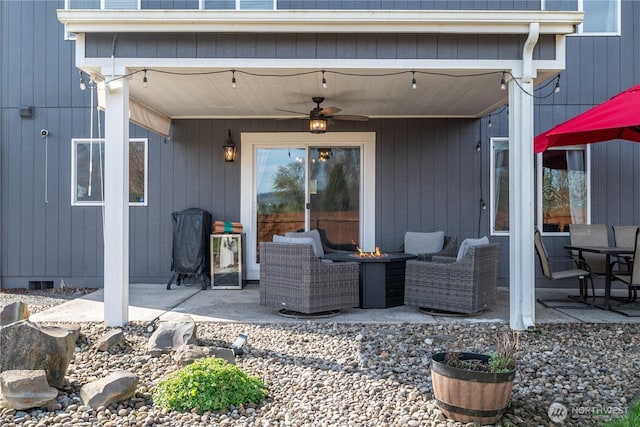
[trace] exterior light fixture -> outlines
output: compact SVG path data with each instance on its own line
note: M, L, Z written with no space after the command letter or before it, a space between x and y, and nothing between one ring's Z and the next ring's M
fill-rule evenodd
M309 132L316 134L321 134L327 132L327 119L321 116L316 116L314 117L310 117L309 124Z
M331 148L318 148L319 159L322 161L324 161L328 160L331 156L332 153Z
M239 334L231 345L231 348L234 354L234 355L239 356L243 354L244 352L242 348L243 346L246 342L248 338L249 337L245 334L240 333L242 334Z
M223 145L224 155L225 162L232 162L235 160L236 156L236 146L233 142L230 129L228 131L228 137L225 145Z

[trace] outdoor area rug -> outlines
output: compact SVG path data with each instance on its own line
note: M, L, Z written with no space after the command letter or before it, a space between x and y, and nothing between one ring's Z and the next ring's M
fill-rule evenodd
M582 302L579 298L574 299L568 296L566 299L542 299L538 298L537 301L538 302L547 308L564 309L592 309L597 308L591 305L592 298L590 298L588 303Z
M614 300L611 303L613 311L618 312L626 316L631 317L640 317L640 301L631 302L629 303L620 303Z

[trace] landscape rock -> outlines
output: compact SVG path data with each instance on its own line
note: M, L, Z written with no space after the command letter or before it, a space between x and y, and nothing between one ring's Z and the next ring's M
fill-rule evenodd
M18 301L10 304L0 309L0 326L4 326L21 320L25 320L29 319L29 310L27 304L23 303L22 301Z
M89 406L94 409L104 406L105 407L115 402L126 400L132 397L135 393L138 382L137 376L127 371L119 370L111 373L105 377L95 381L86 384L81 388L80 393L81 398L85 405Z
M10 370L0 373L0 407L17 409L17 410L41 407L46 405L57 398L59 392L47 384L46 373L44 370Z
M58 388L62 388L65 374L73 354L75 343L79 336L80 326L58 327L42 326L25 319L5 326L0 327L0 365L0 372L12 370L44 370L46 373L48 385Z
M168 322L160 322L158 328L149 339L147 347L147 351L154 357L176 350L185 344L196 344L196 324L190 317L186 316L184 321Z
M191 344L187 344L178 348L174 356L174 360L181 366L187 365L192 363L198 359L208 357L214 357L222 359L231 364L235 364L235 356L233 350L229 348L199 346Z
M107 332L94 344L94 348L99 351L108 351L112 347L116 345L124 346L125 342L124 332L120 329L114 329Z

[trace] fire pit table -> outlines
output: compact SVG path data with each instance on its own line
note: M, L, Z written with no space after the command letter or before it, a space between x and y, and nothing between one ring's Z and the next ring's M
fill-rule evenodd
M378 256L361 256L357 253L327 253L324 258L339 262L354 261L360 263L359 276L359 295L361 308L384 308L402 305L404 301L405 270L406 260L416 258L416 255L401 253L385 253Z

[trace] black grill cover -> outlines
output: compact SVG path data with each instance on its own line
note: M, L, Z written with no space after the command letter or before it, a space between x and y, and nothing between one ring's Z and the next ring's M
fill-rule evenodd
M191 208L172 213L173 234L172 255L171 269L173 273L182 274L191 274L195 275L204 274L210 275L210 254L208 248L208 241L211 230L211 215L208 211L197 208Z

